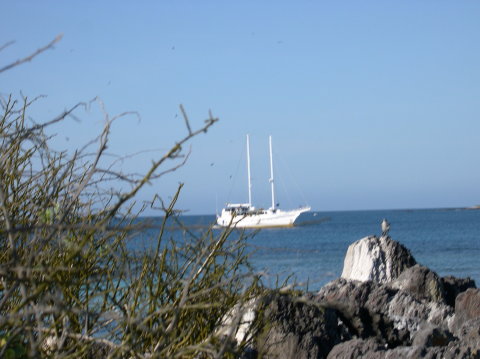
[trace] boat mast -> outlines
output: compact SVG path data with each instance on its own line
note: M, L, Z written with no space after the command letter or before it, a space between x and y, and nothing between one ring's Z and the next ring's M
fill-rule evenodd
M250 161L250 149L249 136L247 133L247 164L248 184L248 203L251 208L252 204L252 200L251 187L252 187L251 182Z
M275 199L274 182L273 165L272 146L272 138L273 137L269 136L270 164L270 177L269 181L271 185L271 189L272 203L271 209L275 209Z

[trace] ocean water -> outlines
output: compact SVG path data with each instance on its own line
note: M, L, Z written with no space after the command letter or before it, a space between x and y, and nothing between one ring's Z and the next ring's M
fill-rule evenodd
M390 222L390 237L408 248L418 263L428 267L441 276L452 275L459 277L470 277L480 284L480 210L448 209L430 209L428 210L387 210L365 211L313 212L302 214L297 221L298 225L291 228L281 228L263 229L247 240L247 245L251 255L251 261L255 269L265 273L263 280L266 285L274 286L277 281L282 281L288 277L304 285L308 284L308 290L317 290L326 283L340 276L342 272L344 257L350 244L368 235L381 235L380 224L384 217ZM215 222L215 216L184 216L181 220L196 231ZM175 230L171 229L171 234L175 235Z

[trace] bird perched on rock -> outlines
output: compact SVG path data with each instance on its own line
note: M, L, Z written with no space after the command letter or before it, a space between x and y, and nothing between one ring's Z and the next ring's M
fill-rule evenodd
M390 230L390 225L388 221L384 218L381 224L382 234L383 237L388 236L389 228Z

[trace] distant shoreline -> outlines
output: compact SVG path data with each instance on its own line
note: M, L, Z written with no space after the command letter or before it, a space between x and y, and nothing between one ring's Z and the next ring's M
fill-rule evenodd
M413 212L416 211L448 211L471 210L480 210L480 205L476 205L467 207L443 207L421 208L404 208L382 209L370 209L338 210L313 210L309 213L322 213L353 212L363 212L386 211ZM180 217L189 217L187 216L196 217L214 217L217 215L215 213L203 214L189 214L185 212L180 215ZM148 218L163 217L162 215L140 215L139 218Z
M463 209L470 210L478 210L480 209L480 205L474 205L476 206L467 207Z

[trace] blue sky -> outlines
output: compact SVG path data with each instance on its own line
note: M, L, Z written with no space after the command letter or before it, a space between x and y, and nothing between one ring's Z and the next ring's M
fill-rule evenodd
M37 121L46 120L78 102L100 96L111 115L131 110L140 112L141 119L123 118L114 125L109 151L122 156L142 150L156 150L122 162L124 172L140 172L148 168L151 159L160 154L187 132L177 107L183 103L195 128L201 126L210 109L221 120L208 133L193 140L189 161L183 168L155 182L141 193L139 199L150 199L155 192L167 199L180 181L186 183L178 206L195 214L213 213L227 201L246 201L245 134L251 135L253 199L258 206L269 206L268 167L268 134L273 135L279 202L285 208L307 202L317 211L337 210L451 207L480 204L480 100L480 2L474 1L148 1L138 2L114 1L12 1L3 3L0 27L0 43L15 40L15 44L0 52L0 64L9 63L47 43L59 33L65 34L60 43L31 62L0 76L0 91L2 95L23 93L31 97L44 93L48 97L36 103L31 115ZM70 119L55 129L57 149L72 149L92 138L102 127L102 113L93 107L89 113L78 111L79 123Z

